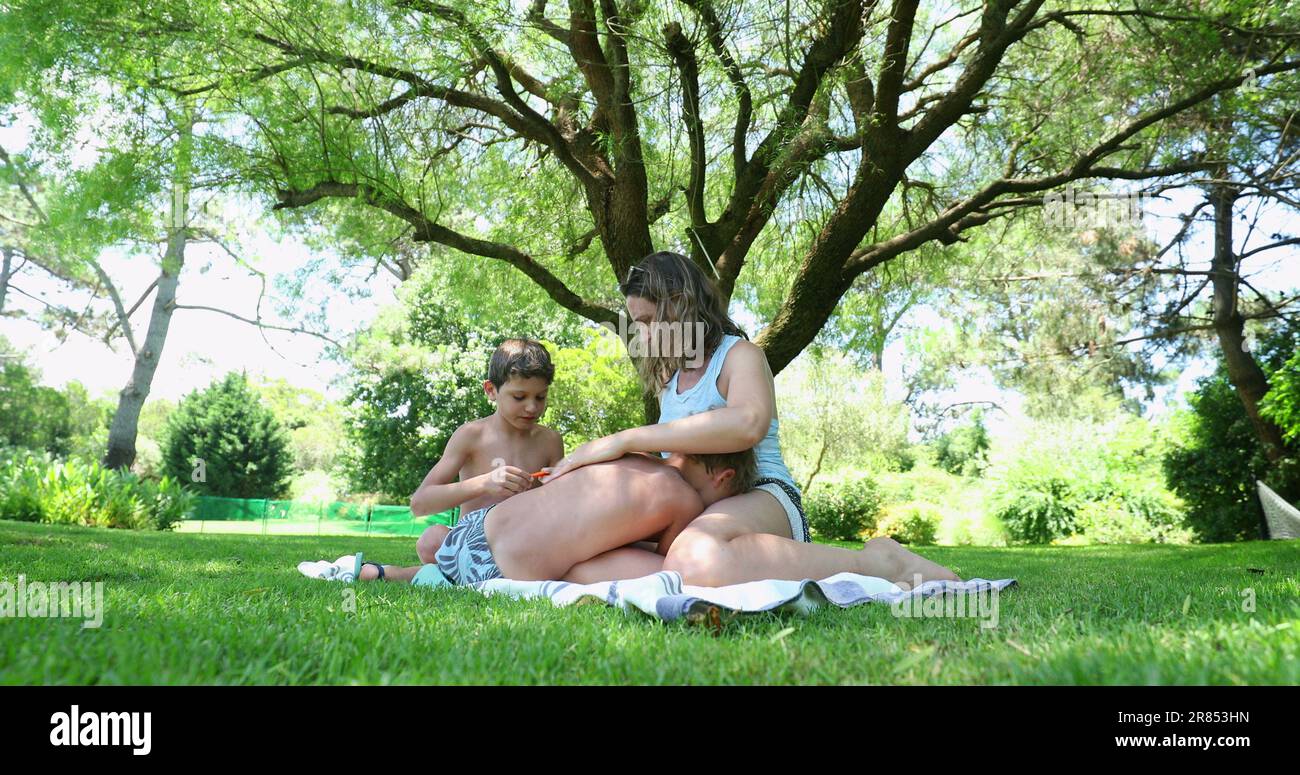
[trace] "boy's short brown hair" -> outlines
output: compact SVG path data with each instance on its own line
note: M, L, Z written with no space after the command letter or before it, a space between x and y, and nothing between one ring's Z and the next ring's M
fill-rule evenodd
M513 338L502 341L493 353L489 361L487 378L498 390L512 377L524 378L541 377L549 384L554 378L554 368L546 348L540 343L531 339Z
M730 481L730 495L741 494L753 489L757 476L757 462L753 448L731 453L695 454L686 454L685 457L703 464L707 472L712 474L721 469L731 468L736 472Z

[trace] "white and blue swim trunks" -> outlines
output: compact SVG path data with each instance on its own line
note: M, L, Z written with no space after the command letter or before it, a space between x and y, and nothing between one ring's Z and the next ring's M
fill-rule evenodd
M435 562L425 566L412 581L416 584L438 585L427 580L430 575L440 574L451 584L463 586L502 577L487 542L484 525L485 519L494 504L463 516L447 535L435 556Z

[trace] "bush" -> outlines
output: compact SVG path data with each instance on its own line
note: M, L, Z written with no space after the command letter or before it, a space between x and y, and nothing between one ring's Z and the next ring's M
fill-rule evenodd
M889 537L900 543L915 545L933 545L936 541L938 527L943 518L943 514L928 504L922 503L907 503L890 506L878 522L874 532L876 537Z
M77 459L61 462L28 454L8 457L0 466L0 518L115 528L168 530L194 509L195 495L167 476L157 482L143 480L131 473L103 468L98 462L83 462Z
M41 473L51 462L48 455L38 457L22 451L8 450L0 460L0 517L14 520L36 522L41 521L42 512L40 496Z
M853 541L859 539L864 533L875 529L883 501L879 488L871 478L862 477L846 483L836 484L822 483L804 499L805 510L811 530L820 537L833 540Z
M1074 534L1078 527L1076 518L1081 502L1068 481L1056 476L1019 480L998 494L993 515L1001 521L1014 541L1035 544L1043 544Z
M1036 422L1022 429L1024 438L1012 446L997 445L990 480L994 484L989 511L1005 526L1012 541L1022 543L1049 543L1075 537L1076 542L1130 540L1166 541L1185 540L1186 532L1178 529L1183 517L1182 503L1162 486L1161 458L1167 453L1163 428L1136 416L1122 414L1106 422Z
M205 389L188 394L169 417L162 443L164 473L177 482L199 481L204 495L240 498L280 497L286 491L293 464L287 435L272 413L264 407L241 373L232 373ZM193 473L197 470L202 474L197 478Z

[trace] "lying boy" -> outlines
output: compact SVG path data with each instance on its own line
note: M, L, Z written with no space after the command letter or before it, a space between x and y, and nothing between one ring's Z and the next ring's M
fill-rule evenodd
M484 391L497 408L492 415L463 424L452 434L439 461L427 475L409 502L414 517L433 514L459 506L462 521L473 518L475 513L536 485L530 473L555 465L564 455L562 438L556 431L537 424L546 407L548 390L555 371L545 346L528 339L509 339L502 342L490 357ZM443 525L430 525L417 541L417 555L423 563L430 563L451 529Z
M343 557L334 563L305 563L299 567L307 575L345 581L379 578L432 586L449 584L466 585L502 577L520 580L560 579L582 583L648 575L662 568L647 566L642 573L625 562L605 564L623 547L642 540L655 541L655 553L662 558L677 535L711 503L751 488L756 475L756 461L752 449L737 453L710 455L673 455L668 458L635 454L614 461L583 467L540 487L467 515L452 529L435 553L434 562L412 568L361 562L361 555ZM542 535L547 535L549 545L563 548L544 555L533 549Z

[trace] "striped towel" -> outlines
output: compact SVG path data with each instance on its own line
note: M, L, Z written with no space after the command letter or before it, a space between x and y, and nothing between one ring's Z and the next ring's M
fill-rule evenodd
M995 598L1000 591L1016 585L1015 579L925 582L913 590L906 590L884 579L843 572L819 581L766 580L719 587L700 587L683 585L679 573L664 571L653 575L635 579L583 585L559 581L525 581L494 579L469 585L483 594L525 599L547 598L556 606L591 603L603 603L626 611L638 611L669 621L683 619L698 621L721 615L731 616L767 612L788 612L806 614L826 604L845 608L871 602L918 608L921 601L937 596L954 597L972 594Z

